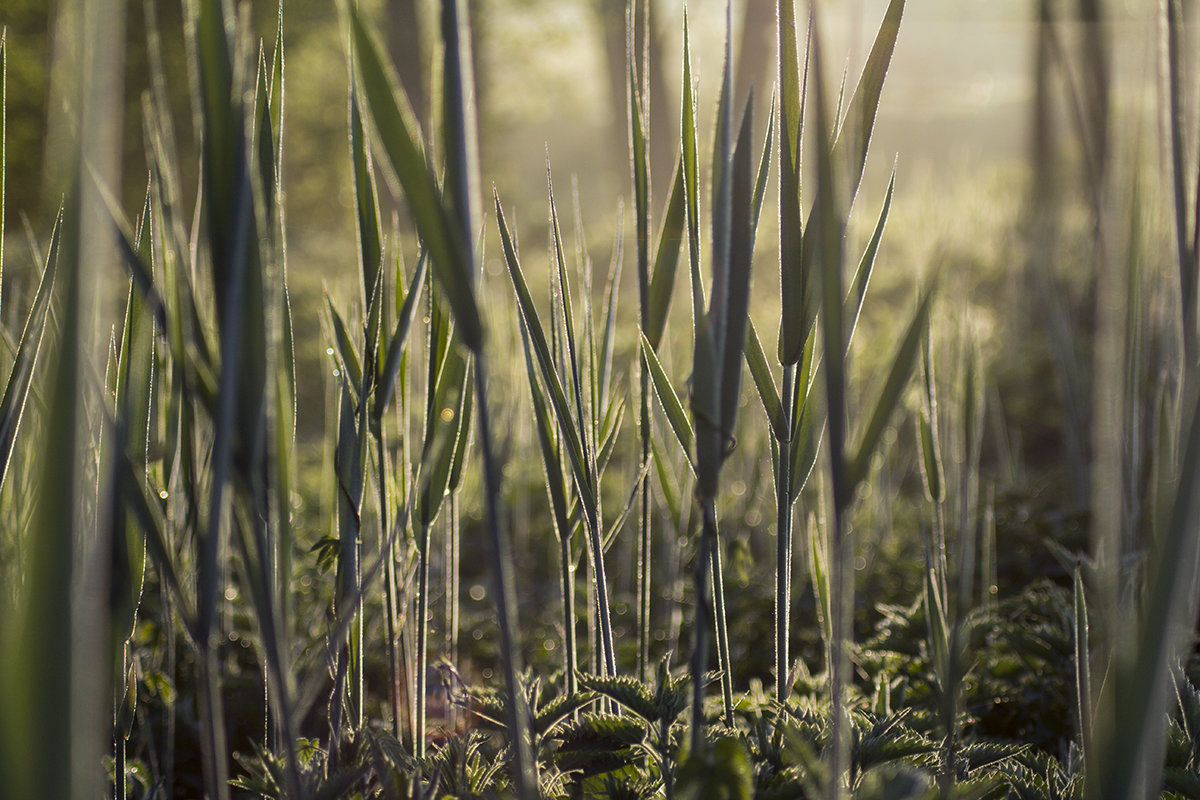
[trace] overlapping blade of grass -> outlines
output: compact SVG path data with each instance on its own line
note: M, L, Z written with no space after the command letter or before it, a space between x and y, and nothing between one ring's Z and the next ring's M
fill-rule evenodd
M692 73L688 19L685 8L683 28L682 139L681 161L686 211L688 248L691 285L693 326L698 326L704 314L703 283L700 270L699 199L699 174L695 87Z
M78 178L62 213L58 249L60 277L57 290L62 316L47 389L46 429L38 461L39 478L32 526L26 531L28 551L14 615L6 621L0 681L0 740L3 744L7 790L17 796L72 797L72 769L64 767L77 752L79 741L72 727L80 708L73 700L72 673L79 667L72 599L72 582L80 577L80 566L76 563L78 527L79 434L80 372L83 362L80 338L80 195Z
M642 348L655 391L677 440L686 457L693 473L697 472L695 449L695 432L679 398L647 337L643 336Z
M506 259L523 321L526 326L543 382L547 389L571 464L586 526L604 669L607 674L616 674L615 642L613 638L600 528L599 484L593 448L589 448L587 438L591 425L583 406L583 391L576 349L569 288L566 278L554 204L551 195L552 257L556 264L560 299L558 333L571 374L570 398L564 388L546 339L545 332L525 280L497 195L496 199L497 217Z
M677 162L671 190L665 211L653 268L648 287L644 324L646 336L652 346L657 348L661 341L665 330L686 223L686 193L683 160Z
M123 330L116 364L114 393L118 418L116 436L102 439L102 446L126 448L133 464L144 477L148 458L153 390L155 378L154 322L131 283L127 299ZM132 634L142 590L145 562L145 542L140 530L132 522L120 501L112 503L110 599L113 635L113 653L123 652L125 642ZM138 252L145 261L151 258L151 238L152 216L151 196L148 191L139 224ZM112 463L112 456L101 455L101 463ZM114 496L120 497L122 493L118 485L113 487Z
M527 381L531 392L533 421L541 455L555 533L560 547L560 591L563 603L562 626L564 643L563 650L563 666L566 694L571 697L577 690L577 676L578 666L575 627L575 560L571 544L574 525L571 516L558 441L552 422L553 417L546 400L534 362L529 336L525 323L521 320L520 325Z
M255 487L262 462L265 437L266 351L264 267L258 245L259 235L252 183L247 119L252 110L243 102L250 78L241 66L246 61L236 42L232 10L222 0L194 0L189 9L189 55L194 84L198 87L197 119L203 152L201 204L218 327L220 360L217 403L213 415L213 438L206 528L199 540L198 579L198 626L203 704L206 789L217 798L228 797L228 771L220 694L221 670L211 641L224 579L225 516L243 502L258 503L256 493L239 497L233 479L239 473L245 476L245 486Z
M463 343L476 352L482 347L483 329L473 290L474 274L470 244L454 220L454 213L444 198L422 148L419 125L393 71L380 56L381 51L357 7L352 5L348 9L353 55L364 97L388 163L403 187L410 212L430 255L434 275L442 286L453 309ZM456 193L465 176L448 176L447 188Z
M884 82L895 49L906 0L891 0L880 25L871 49L834 141L832 156L839 165L845 163L849 169L849 194L851 204L858 190L862 177Z
M497 220L506 262L515 290L522 319L527 329L535 358L553 410L571 466L580 500L588 514L596 513L596 503L592 488L593 482L578 430L575 425L574 414L558 374L545 331L520 265L518 256L497 195L495 196Z
M816 150L816 197L804 243L811 253L812 263L817 264L821 293L821 308L830 483L833 501L828 532L830 553L829 571L831 590L830 692L833 714L829 796L835 800L843 797L843 776L850 767L850 744L845 709L845 689L850 685L848 651L851 632L850 617L853 600L853 574L849 567L851 547L845 519L852 499L846 454L847 418L845 331L843 325L843 247L844 219L832 150L832 130L826 101L820 36L814 33L812 40ZM810 27L817 29L816 6L810 7Z
M4 244L4 223L6 208L7 132L7 29L0 26L0 278L3 278Z
M512 774L515 793L524 800L538 789L537 764L533 756L527 702L520 681L522 658L517 643L516 596L508 531L500 508L502 471L494 451L489 404L486 358L482 350L482 330L476 337L477 309L462 308L463 302L455 303L453 292L464 289L448 289L465 345L476 351L473 364L476 405L478 409L478 444L483 467L487 526L491 537L493 586L500 637L501 665L505 679ZM468 257L478 256L474 244L482 217L482 200L480 192L472 46L466 0L442 0L441 26L443 42L443 147L446 159L446 180L459 241L466 243ZM473 305L475 265L467 260L464 284ZM607 626L610 668L615 671L610 621ZM605 587L601 571L597 590L606 613ZM428 244L430 233L422 232Z
M809 24L803 68L799 58L795 4L793 0L779 0L778 13L779 80L781 100L779 147L779 211L781 290L782 307L778 354L780 362L786 366L794 364L800 358L804 343L815 319L816 302L812 295L811 279L804 268L804 221L801 203L803 146L802 137L806 104L809 57L812 28Z
M14 362L6 382L4 393L0 401L0 487L4 482L12 459L20 425L28 398L44 332L58 266L63 223L63 213L61 209L55 222L45 263L36 293L18 343Z

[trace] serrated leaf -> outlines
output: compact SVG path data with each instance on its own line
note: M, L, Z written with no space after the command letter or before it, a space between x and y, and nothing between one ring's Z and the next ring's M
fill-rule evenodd
M596 693L612 700L649 723L658 722L658 708L650 689L641 681L631 676L603 676L580 673L578 677L580 685Z

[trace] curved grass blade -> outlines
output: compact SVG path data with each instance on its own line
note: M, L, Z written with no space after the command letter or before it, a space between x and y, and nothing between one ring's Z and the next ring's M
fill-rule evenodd
M884 82L895 47L906 0L891 0L879 28L858 83L847 107L843 123L836 136L833 147L833 156L835 163L844 165L848 150L850 170L849 197L854 198L861 181Z
M589 464L573 419L573 413L557 373L541 321L519 264L519 260L504 217L497 193L495 197L498 224L507 265L516 293L521 314L528 331L534 354L551 401L576 480L576 486L582 500L589 513L594 515L597 508Z
M693 473L698 473L695 453L696 438L692 425L653 348L644 335L642 341L642 350L647 362L655 392L658 397L672 429L686 457Z
M363 378L363 369L358 353L341 316L334 306L331 299L326 295L326 309L334 339L338 360L350 388L356 397L361 390Z
M417 519L423 529L427 529L435 519L447 494L451 478L457 467L456 458L462 458L465 451L460 451L458 444L467 429L464 419L467 392L468 362L457 347L450 346L435 385L433 407L435 411L427 420L418 484L419 494Z
M646 335L652 346L657 349L664 333L675 281L686 221L686 193L683 162L681 158L676 165L672 187L666 207L652 274L649 285L643 324Z
M18 343L14 362L8 377L3 395L0 399L0 487L5 480L12 458L16 439L28 397L35 366L37 362L58 266L62 234L63 212L60 208L52 234L45 265L37 290Z
M855 332L875 262L883 232L887 221L894 192L896 171L893 167L882 208L871 237L865 249L851 282L844 312L844 317L847 321L847 337L846 346L849 348Z
M783 408L780 395L760 340L752 320L747 325L745 348L745 357L775 439L781 442L789 441L791 434Z
M932 288L927 291L909 325L905 335L892 360L892 365L859 444L858 449L850 463L848 471L848 487L850 491L866 478L872 456L891 416L900 403L900 396L912 372L924 333L929 323L929 318L934 292Z
M692 288L693 326L697 325L704 314L703 284L700 272L699 187L697 131L695 109L696 97L690 57L690 42L688 18L685 7L683 31L683 54L682 165L686 202L690 273Z
M361 302L365 309L374 292L376 283L382 271L383 249L375 180L369 144L363 125L357 81L352 71L351 76L349 109L351 158L353 170L356 226L358 237L362 295Z

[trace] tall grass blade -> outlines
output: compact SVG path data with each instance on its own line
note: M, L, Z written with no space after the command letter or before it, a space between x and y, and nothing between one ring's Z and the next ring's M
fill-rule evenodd
M851 282L844 312L847 323L847 347L849 347L854 335L875 263L883 233L889 215L895 187L895 168L893 168L885 196L884 202L869 241L864 251Z
M658 348L665 330L684 233L687 216L684 164L681 159L677 163L659 237L652 275L649 280L648 293L643 323L647 338L653 347Z
M425 280L428 259L423 251L418 258L414 276L399 308L395 329L390 338L376 388L373 416L376 420L381 420L395 393L395 386L400 372L401 362L405 354L405 345Z
M40 475L32 527L28 531L28 559L14 617L6 621L0 710L8 790L18 797L73 797L70 765L78 743L72 727L79 706L72 702L72 674L77 668L72 596L74 581L81 578L77 557L78 470L79 446L78 418L80 387L79 375L83 362L80 338L80 195L77 182L62 214L58 256L63 273L58 289L62 319L47 395L47 426L38 464Z
M697 472L696 455L696 435L680 400L647 337L642 338L642 350L648 366L653 385L669 424L684 453L693 472Z
M1081 569L1077 565L1073 577L1073 638L1075 662L1077 720L1079 727L1079 740L1084 751L1085 762L1093 755L1091 743L1092 739L1092 694L1088 610Z
M747 364L761 400L775 439L781 442L787 442L790 438L789 422L784 412L780 396L764 350L752 320L748 320L746 335L745 352Z
M64 225L63 211L61 209L55 222L44 267L36 293L19 340L13 365L10 371L0 403L0 487L4 483L12 458L40 350L58 266Z
M700 269L699 201L699 177L695 88L691 64L689 26L685 8L683 28L682 139L681 161L686 201L689 261L692 290L693 325L697 326L704 313L703 291Z
M834 142L833 157L836 163L849 165L849 197L853 198L857 193L862 177L884 82L895 47L906 0L891 0L879 28L858 83L846 109L844 120Z
M928 325L934 291L931 287L925 293L892 360L888 375L880 395L876 401L853 458L850 462L848 474L850 491L866 478L871 459L890 418L900 403L901 395L914 367L924 332Z
M778 352L780 362L788 366L798 361L815 318L816 302L812 295L812 278L805 269L804 246L804 221L801 203L803 146L802 142L812 30L811 23L808 28L804 66L800 65L794 0L778 0L778 23L779 81L781 99L779 150L779 217L781 293L782 308Z
M429 253L434 274L444 291L454 312L463 343L474 351L478 351L483 342L483 328L473 290L474 274L470 245L443 197L422 149L419 125L393 72L380 56L380 50L356 6L350 6L349 15L354 57L366 103L388 162L402 185L413 219ZM465 173L448 177L448 186L453 193L460 190L456 183L468 180Z
M516 294L521 315L530 337L530 341L559 426L580 494L580 499L589 513L595 513L597 509L591 474L580 436L574 421L573 412L559 378L542 323L524 277L497 195L496 200L497 219L506 261Z

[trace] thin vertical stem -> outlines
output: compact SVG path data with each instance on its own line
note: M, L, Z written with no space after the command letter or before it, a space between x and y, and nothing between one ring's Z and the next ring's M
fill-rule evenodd
M521 655L514 645L516 628L515 596L508 533L502 522L499 509L501 473L494 455L489 415L485 355L481 351L474 356L475 387L478 407L479 445L484 468L485 490L485 510L493 551L493 578L500 638L501 665L506 681L508 727L512 742L512 776L516 795L523 800L532 797L537 785L532 757L528 717L524 695L519 683Z
M416 663L414 671L414 694L416 713L413 747L416 759L424 759L426 746L428 627L429 552L431 528L431 524L423 524L418 537L419 558L416 621Z
M850 758L850 734L845 704L845 698L849 675L848 645L851 635L853 596L853 573L850 567L851 551L851 536L845 525L844 515L846 508L835 498L834 507L834 524L830 539L833 595L831 605L832 619L831 666L831 689L833 714L832 768L830 778L829 797L836 800L846 797L846 781Z
M784 704L790 691L788 676L790 667L789 644L790 618L790 596L792 553L791 441L777 442L776 450L777 534L775 611L776 651L775 655L776 697L779 703ZM783 373L783 414L793 437L793 410L795 365L785 365Z
M721 684L725 725L733 727L732 667L730 652L727 622L723 573L723 564L720 538L714 525L712 544L711 578L712 583L719 666L721 673Z
M449 496L449 516L445 548L445 601L446 605L445 624L446 652L450 665L456 669L458 663L459 593L460 519L457 491ZM457 718L457 709L451 701L448 705L448 722L451 730L455 729Z
M638 610L638 648L637 673L640 680L648 680L651 619L650 585L651 581L651 508L649 470L645 468L651 458L650 399L649 375L644 352L639 357L640 412L639 423L642 475L640 483L640 506L638 540L637 598Z
M576 635L575 627L574 572L569 539L564 534L560 539L560 559L561 573L560 587L563 605L563 620L565 688L567 696L573 696L577 691L577 682L576 673L578 669Z
M696 758L704 746L704 710L705 678L708 662L708 641L711 609L708 596L711 556L716 537L716 525L715 504L711 498L698 498L702 514L702 528L694 575L696 617L693 632L694 644L691 667L693 686L691 748L692 757Z

